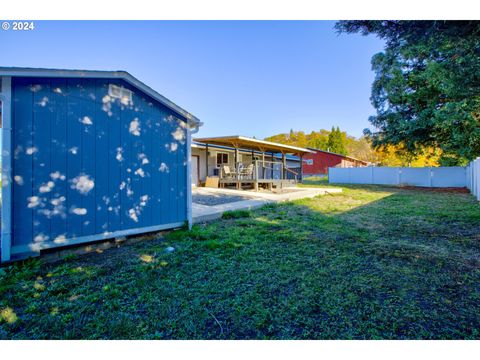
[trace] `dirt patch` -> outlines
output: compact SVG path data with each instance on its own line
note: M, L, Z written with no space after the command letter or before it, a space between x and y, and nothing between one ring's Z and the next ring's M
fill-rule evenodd
M430 192L445 193L469 193L469 190L465 187L450 187L436 188L426 187L406 186L400 186L399 188L407 190L413 190Z

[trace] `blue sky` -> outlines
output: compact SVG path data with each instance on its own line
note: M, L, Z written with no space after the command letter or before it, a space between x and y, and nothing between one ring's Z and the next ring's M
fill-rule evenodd
M47 21L35 23L35 31L0 31L0 43L4 50L0 58L0 65L57 68L103 70L126 70L162 94L201 119L205 124L199 132L199 136L242 135L260 138L294 129L308 132L335 125L355 136L360 136L364 128L369 126L368 116L375 112L370 103L370 89L374 76L370 64L371 56L383 49L383 42L373 37L363 37L359 35L337 35L333 29L334 21L182 21L128 22Z

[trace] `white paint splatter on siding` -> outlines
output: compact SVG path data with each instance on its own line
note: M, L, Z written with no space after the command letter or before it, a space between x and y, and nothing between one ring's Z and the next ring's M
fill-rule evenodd
M65 180L66 179L65 175L62 174L58 171L51 173L50 176L53 180L57 180L57 179L61 180Z
M18 186L19 184L20 186L24 184L23 177L19 175L14 176L14 179Z
M38 151L39 150L35 147L30 147L26 149L26 154L28 155L32 155Z
M53 181L50 181L45 184L42 184L39 189L40 193L45 193L49 192L53 189L55 185Z
M85 125L92 125L93 123L90 117L86 116L84 116L84 117L80 119L80 122Z
M94 181L87 175L82 174L72 179L72 183L71 188L76 190L85 195L89 193L94 187Z
M177 129L173 132L172 133L173 138L177 141L184 141L185 137L185 132L181 127L177 127Z
M163 162L162 162L159 168L159 171L163 172L167 172L167 173L169 172L169 168L167 164Z
M28 202L27 208L33 208L38 206L39 204L40 206L40 198L37 196L32 196L27 198Z
M144 176L145 178L145 173L143 169L142 168L138 168L135 172L135 174L143 178Z
M87 209L83 208L72 208L71 211L71 213L82 216L87 214Z
M130 122L129 131L132 135L136 136L140 136L140 130L141 132L140 123L138 119L139 118L136 118Z
M117 150L116 159L116 160L120 162L123 161L123 149L120 147L119 147L115 150Z

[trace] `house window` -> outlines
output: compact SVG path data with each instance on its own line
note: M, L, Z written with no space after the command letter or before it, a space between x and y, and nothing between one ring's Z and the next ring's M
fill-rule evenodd
M217 159L216 161L217 167L220 167L221 165L228 164L229 156L228 158L228 153L217 153Z
M304 161L306 165L313 165L313 159L305 159Z
M123 87L118 86L111 84L110 83L108 93L110 97L120 99L122 103L126 105L132 103L133 101L133 92Z

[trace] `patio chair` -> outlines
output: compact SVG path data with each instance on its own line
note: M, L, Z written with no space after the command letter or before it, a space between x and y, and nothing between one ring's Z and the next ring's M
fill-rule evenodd
M223 179L226 179L235 180L237 176L236 172L232 171L228 165L223 165L222 167Z
M250 164L246 167L243 167L240 171L239 175L241 179L253 179L254 164Z

